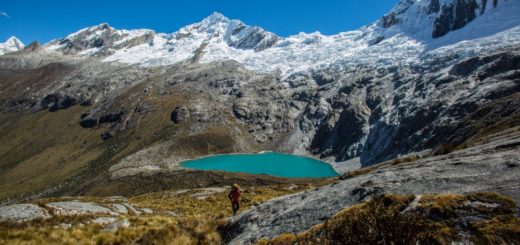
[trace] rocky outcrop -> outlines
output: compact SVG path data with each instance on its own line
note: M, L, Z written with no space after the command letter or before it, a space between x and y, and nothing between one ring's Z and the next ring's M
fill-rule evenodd
M80 122L79 123L81 127L86 128L92 128L96 126L97 124L97 119L92 118L88 117L88 114L83 114Z
M61 202L52 202L45 205L50 208L58 215L75 215L96 214L100 214L117 215L117 213L105 207L98 205L94 203L87 202L71 201L63 201Z
M190 115L188 109L185 107L176 107L174 111L171 114L171 121L177 124L184 122Z
M14 204L12 205L4 206L0 206L0 222L24 222L33 220L38 219L46 219L51 217L46 209L33 204Z
M443 6L439 15L435 20L432 35L433 38L437 38L441 37L445 35L451 31L457 30L463 28L466 24L470 22L476 18L476 10L479 6L476 0L458 0L451 4ZM483 1L485 5L485 1Z
M415 28L423 28L421 29L431 31L430 36L435 39L442 37L451 32L461 29L480 16L491 12L490 5L488 5L488 0L455 0L441 1L437 0L419 1L401 1L392 11L381 18L380 22L380 26L387 29L396 26L406 32L410 32L413 36L418 30ZM427 20L428 26L416 26L417 18ZM498 0L494 0L492 8L496 8L498 4Z
M263 239L257 243L266 244L276 244L280 242L287 244L385 244L401 244L418 243L425 244L454 243L467 244L475 242L506 243L520 243L518 233L500 227L516 227L519 221L515 215L516 211L516 203L506 196L487 192L481 192L463 195L457 194L409 195L399 195L391 194L379 195L354 207L347 207L322 223L301 233L286 233L279 236L270 241Z
M154 210L147 208L137 208L130 204L126 198L122 197L110 197L103 199L98 198L97 202L91 202L81 201L86 197L76 197L80 200L69 200L72 198L60 198L60 201L46 203L46 200L38 200L39 205L31 204L13 204L5 206L0 206L0 222L4 225L13 225L13 223L23 223L43 219L50 219L49 223L44 223L42 227L48 226L59 221L58 225L54 225L53 229L63 228L66 229L73 227L81 228L89 224L94 224L102 226L104 232L115 232L119 229L124 228L128 228L131 224L129 220L120 216L126 216L131 215L136 216L149 214L153 214Z
M28 45L24 47L24 52L32 52L37 51L41 49L41 45L38 41L34 41L32 42Z
M395 13L391 13L387 15L385 15L382 19L382 23L383 27L388 28L394 25L399 23L400 21L400 20L396 18L396 14Z
M245 36L239 39L233 40L228 41L229 46L236 48L243 49L252 49L255 51L261 51L271 47L275 45L279 39L277 36L272 33L264 31L264 30L258 27L247 27L242 23L232 31L232 35L241 36L241 35Z
M119 121L122 119L122 115L125 113L122 111L115 113L107 113L100 116L98 122L99 124L108 123L114 123Z
M121 112L113 113L102 113L97 119L95 115L101 113L97 113L93 115L89 113L85 113L81 115L81 118L79 124L84 128L92 128L98 126L99 124L112 123L117 123L121 121L124 113L123 111L119 111Z
M67 95L63 95L58 93L55 94L50 94L46 96L41 100L40 105L43 108L47 108L50 112L54 112L61 109L66 109L77 104L78 104L78 100Z

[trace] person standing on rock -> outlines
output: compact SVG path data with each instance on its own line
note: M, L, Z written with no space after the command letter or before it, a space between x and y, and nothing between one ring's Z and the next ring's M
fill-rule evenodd
M233 215L236 215L240 205L240 192L239 187L237 184L233 184L231 190L228 195L228 197L230 200L232 205Z

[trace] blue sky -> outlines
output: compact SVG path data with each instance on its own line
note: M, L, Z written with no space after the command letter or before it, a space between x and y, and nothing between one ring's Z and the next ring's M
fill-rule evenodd
M232 19L239 19L248 24L262 27L281 36L287 36L303 32L310 32L319 31L325 34L333 34L343 31L353 30L377 20L397 4L398 0L266 0L259 1L243 0L184 0L110 1L90 0L86 1L62 0L50 0L46 1L34 0L0 0L0 42L13 35L18 37L26 44L34 40L44 43L55 38L62 37L79 29L105 22L118 29L128 29L145 28L167 33L173 32L186 25L197 22L214 12L219 12Z

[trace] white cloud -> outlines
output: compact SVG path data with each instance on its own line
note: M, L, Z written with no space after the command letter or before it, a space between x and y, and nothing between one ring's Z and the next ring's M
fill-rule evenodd
M6 12L0 11L0 16L2 16L6 18L10 18L10 17Z

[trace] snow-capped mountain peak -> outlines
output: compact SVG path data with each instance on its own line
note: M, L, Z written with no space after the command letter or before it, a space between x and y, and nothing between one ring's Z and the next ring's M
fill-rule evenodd
M202 29L202 30L207 29L209 29L216 26L223 25L228 25L231 20L222 14L218 12L214 12L214 13L205 18L201 21L200 22L193 25L198 27Z
M142 44L151 42L156 35L154 31L145 29L129 30L117 30L106 23L103 23L98 25L82 29L76 32L71 34L64 38L51 41L44 46L48 49L61 52L67 54L92 55L110 55L116 50L133 47Z
M25 46L19 39L14 36L12 36L3 43L0 43L0 55L2 55L6 53L18 51L24 48Z
M214 42L225 42L228 46L239 49L252 49L256 51L261 51L274 45L279 39L279 37L272 33L266 31L259 27L249 26L239 20L232 20L220 13L216 12L197 23L193 24L180 29L175 35L178 38L195 36L199 38L203 38L205 43Z
M83 29L64 38L53 41L45 45L46 48L66 54L75 54L91 56L102 56L106 62L116 61L129 64L139 64L143 66L155 66L168 65L180 62L196 62L205 63L226 60L237 61L249 69L265 72L274 72L284 79L294 74L307 73L327 67L342 69L353 64L380 65L417 62L430 55L440 55L456 51L461 53L459 57L463 57L467 54L495 48L498 41L502 45L511 45L518 42L516 37L520 35L520 19L517 14L520 9L520 2L516 0L402 0L396 7L378 21L354 31L344 32L329 36L318 33L301 33L287 37L280 37L259 27L247 25L241 21L228 18L220 13L216 12L196 23L184 27L170 34L157 34L150 30L117 30L107 24L103 24Z
M3 44L7 45L18 48L18 49L22 49L24 46L24 45L17 37L13 36L12 36Z

